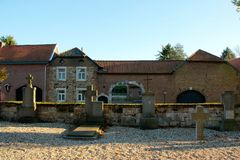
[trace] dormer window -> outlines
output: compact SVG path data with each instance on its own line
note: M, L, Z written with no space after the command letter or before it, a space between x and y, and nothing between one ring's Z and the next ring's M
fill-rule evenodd
M56 77L57 75L57 80L62 81L66 81L66 67L57 67L57 73Z
M87 67L76 67L76 80L79 81L86 81L87 77L87 75L86 70L87 72Z

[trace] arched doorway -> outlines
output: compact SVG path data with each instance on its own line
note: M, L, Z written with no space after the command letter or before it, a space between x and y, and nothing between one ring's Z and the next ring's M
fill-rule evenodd
M98 101L101 101L105 103L108 103L108 98L105 96L103 95L98 97Z
M142 84L138 83L135 81L124 81L122 82L118 82L112 85L109 91L109 100L113 103L141 103L142 101L142 96L144 92L145 92Z
M23 92L24 90L23 89L27 86L25 85L22 86L17 89L16 90L16 100L18 101L22 101L23 99ZM42 89L36 86L33 87L36 87L36 100L37 102L42 101Z
M204 94L203 96L200 92L193 90L188 90L186 91L185 91L181 93L177 96L177 103L202 103L206 102L206 100L204 96Z

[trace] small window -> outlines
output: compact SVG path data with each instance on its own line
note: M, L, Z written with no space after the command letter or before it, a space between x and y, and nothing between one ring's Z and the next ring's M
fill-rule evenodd
M76 91L76 100L77 102L81 102L85 101L86 88L77 88Z
M76 70L76 80L79 81L85 81L86 79L86 69L88 68L84 67L77 67Z
M66 80L66 67L57 67L57 80L64 81Z
M57 90L57 101L60 102L65 102L66 100L66 89L64 88L59 88L55 89Z

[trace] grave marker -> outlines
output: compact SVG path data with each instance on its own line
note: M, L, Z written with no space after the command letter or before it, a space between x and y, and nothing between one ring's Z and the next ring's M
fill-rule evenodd
M203 109L205 109L201 106L199 104L196 108L196 112L194 113L192 113L192 119L196 121L196 136L197 140L203 140L204 138L204 121L208 119L209 115L208 113L205 113Z
M236 121L235 120L235 109L234 111L236 96L233 91L225 91L221 96L221 102L223 103L224 109L224 118L221 122L220 130L221 129L223 131L233 131L238 129L238 126Z
M24 87L23 101L22 106L18 107L18 111L17 116L18 121L25 122L31 122L36 121L36 88L32 86L33 77L30 73L26 78L27 80L27 84L25 89Z
M140 128L143 129L154 129L158 128L158 119L155 112L155 97L153 93L148 93L150 92L143 94L143 100L142 115L140 119Z

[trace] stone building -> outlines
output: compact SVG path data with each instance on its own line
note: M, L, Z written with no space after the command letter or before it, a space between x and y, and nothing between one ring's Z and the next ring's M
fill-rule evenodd
M8 75L7 79L0 83L0 101L17 100L22 100L23 92L23 88L26 87L26 78L28 74L32 74L34 78L33 84L37 89L37 101L42 101L46 100L47 74L47 68L49 63L56 54L58 54L58 49L56 44L32 45L22 45L8 46L4 46L4 43L0 42L0 68L6 68Z
M63 102L67 101L74 102L81 102L85 100L85 94L87 86L92 84L97 87L97 72L102 68L98 64L87 56L82 51L77 48L74 48L61 54L55 57L53 61L49 64L48 69L48 73L47 80L48 78L47 95L47 101L56 101Z
M79 101L84 101L84 96L87 85L93 84L95 88L99 91L99 95L96 99L107 102L118 103L132 102L137 103L142 101L142 95L147 91L155 92L156 102L179 102L183 103L200 102L220 102L220 95L225 91L234 91L239 97L239 84L240 76L238 70L227 62L213 55L202 50L197 51L185 61L101 61L93 60L80 50L77 47L56 56L48 66L47 101L70 101L74 102Z

